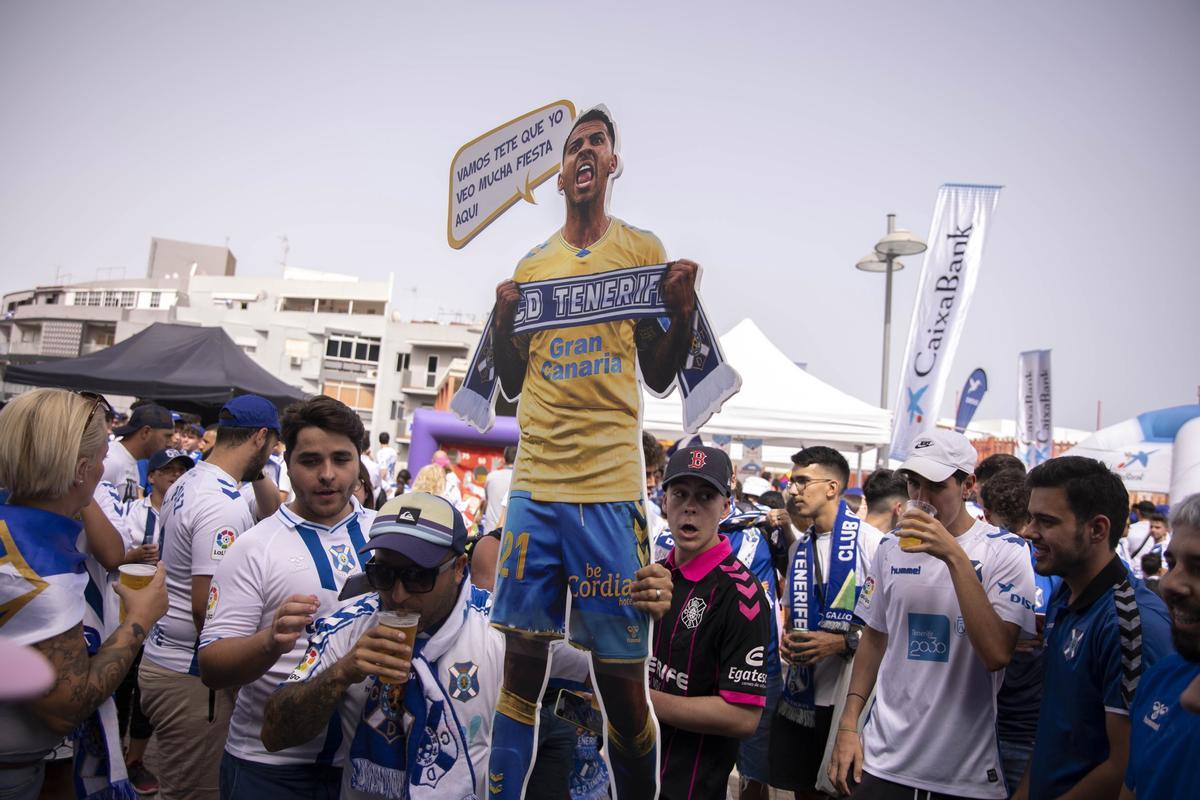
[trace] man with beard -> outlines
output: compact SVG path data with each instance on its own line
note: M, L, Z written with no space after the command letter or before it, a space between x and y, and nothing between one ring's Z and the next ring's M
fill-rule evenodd
M309 741L281 752L269 753L259 738L264 707L273 690L286 679L306 648L301 635L307 624L338 607L338 593L349 577L362 571L358 556L374 515L350 497L359 476L360 443L367 437L359 415L338 400L321 395L287 407L282 418L282 435L294 500L242 535L215 570L207 602L207 617L199 644L199 663L202 681L212 689L240 688L221 765L221 796L227 799L247 797L309 797L314 789L335 797L340 783L340 765L332 758L337 748L336 726Z
M591 594L591 585L627 587L650 558L643 501L645 477L638 428L641 400L638 365L650 391L665 392L685 362L692 341L697 265L685 260L670 263L659 285L670 327L658 319L626 319L542 330L519 338L511 335L524 283L666 263L665 250L656 236L607 215L609 182L619 171L615 129L606 109L598 107L579 115L565 141L558 187L566 199L566 221L561 229L518 262L513 278L496 287L494 363L506 397L521 396L518 413L521 435L504 529L492 621L504 631L507 643L503 685L496 711L489 774L490 800L514 800L523 794L533 755L538 705L545 679L549 643L567 634L573 644L591 651L597 688L609 725L608 747L616 796L621 800L655 796L656 729L647 698L645 661L648 656L649 618L629 601L626 590ZM565 618L568 590L572 592L570 629Z
M1168 616L1161 600L1130 575L1114 552L1127 521L1128 495L1120 477L1096 460L1068 455L1047 461L1029 472L1029 521L1022 533L1032 545L1037 573L1062 576L1063 582L1051 597L1046 613L1043 696L1032 758L1015 799L1115 797L1126 770L1131 726L1130 707L1145 669L1171 653Z
M139 677L143 706L157 733L161 763L170 766L160 774L160 798L216 798L218 768L232 706L233 692L214 692L203 685L198 672L196 646L205 615L212 576L237 537L255 525L255 516L245 495L239 489L240 482L253 480L258 510L268 516L278 508L278 490L262 473L281 428L275 407L261 396L243 395L228 402L220 412L215 444L207 459L176 481L163 500L160 555L167 572L168 612L149 633Z
M1175 508L1171 518L1173 534L1165 552L1169 571L1161 581L1161 590L1170 613L1172 638L1177 653L1166 657L1143 674L1130 712L1130 755L1121 798L1125 800L1160 798L1194 798L1200 796L1200 771L1195 767L1200 751L1200 494L1192 494Z

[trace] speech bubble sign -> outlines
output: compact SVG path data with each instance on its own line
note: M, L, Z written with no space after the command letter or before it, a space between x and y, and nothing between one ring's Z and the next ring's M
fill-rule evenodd
M576 115L574 104L567 100L560 100L517 117L463 145L454 156L450 167L447 233L449 246L459 250L520 199L536 204L532 190L560 170L563 144Z

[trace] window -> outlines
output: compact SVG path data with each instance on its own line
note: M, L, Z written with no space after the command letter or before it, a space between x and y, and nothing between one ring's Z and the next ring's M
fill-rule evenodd
M325 354L327 358L355 361L374 365L378 363L380 352L380 339L372 337L358 337L346 334L330 336L326 344Z
M390 406L390 413L389 418L393 421L402 421L404 418L404 405L403 401L392 400Z
M149 302L149 308L159 308L161 304L161 292L151 292Z
M328 381L323 384L322 393L341 401L351 408L360 411L371 411L374 403L374 387L347 382Z
M120 294L120 307L125 308L133 308L136 303L136 292L132 291L122 291Z
M114 291L105 291L103 294L103 307L118 307L119 301L118 293Z
M438 369L438 355L429 355L427 363L427 368L426 383L427 387L431 388L435 387L437 369Z
M410 357L410 353L406 352L397 353L396 370L398 372L403 372L409 369Z

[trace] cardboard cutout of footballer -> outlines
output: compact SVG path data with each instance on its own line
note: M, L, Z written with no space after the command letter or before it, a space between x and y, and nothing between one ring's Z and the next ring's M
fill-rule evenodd
M545 687L550 644L566 635L571 643L591 652L593 681L607 722L607 753L617 799L654 798L658 790L657 724L651 710L645 673L651 632L649 617L634 606L635 573L650 563L644 504L645 477L641 444L641 386L661 396L680 386L689 430L698 429L741 385L737 373L725 362L695 294L699 265L687 260L668 261L659 238L608 214L611 181L621 170L616 126L604 105L579 115L564 142L557 184L565 199L566 223L548 240L532 249L517 265L513 278L497 286L495 307L452 410L482 429L490 426L497 389L518 402L520 438L501 544L491 621L506 637L505 674L494 721L489 768L489 794L492 800L522 798L534 756L539 703Z

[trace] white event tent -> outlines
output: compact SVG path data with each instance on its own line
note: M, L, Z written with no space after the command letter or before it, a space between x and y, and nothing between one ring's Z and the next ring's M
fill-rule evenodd
M764 462L771 463L781 459L771 457L773 447L785 448L790 452L805 446L826 445L842 451L859 452L890 442L891 413L854 397L818 379L795 364L774 345L748 317L719 339L727 361L741 374L742 388L699 431L706 442L721 434L764 441ZM662 438L676 439L684 435L678 391L661 400L643 392L643 429Z

